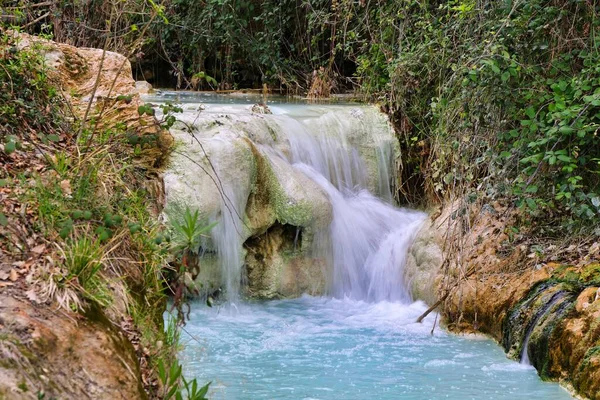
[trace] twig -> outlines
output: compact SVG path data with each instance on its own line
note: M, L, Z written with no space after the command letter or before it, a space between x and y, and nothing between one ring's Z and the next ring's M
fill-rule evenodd
M46 13L42 15L34 20L22 26L23 29L35 24L40 21L44 19L50 15L50 12L46 12Z
M441 304L447 299L453 289L457 286L464 280L468 278L475 272L474 266L465 276L455 282L450 288L446 290L445 294L439 299L422 314L418 318L416 321L418 323L422 323L423 319L433 311Z

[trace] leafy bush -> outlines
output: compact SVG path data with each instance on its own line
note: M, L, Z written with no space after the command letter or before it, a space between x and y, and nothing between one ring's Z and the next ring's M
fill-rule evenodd
M56 88L50 81L46 72L45 63L42 50L43 46L42 42L34 41L33 45L22 48L18 34L0 31L0 143L4 144L5 152L9 153L15 150L20 143L17 137L26 134L35 139L57 141L63 124L62 111L62 102ZM21 124L14 124L14 121L21 121Z
M404 152L402 174L405 199L412 202L457 196L486 196L492 199L510 199L529 216L528 220L539 225L558 225L556 232L564 228L572 231L594 227L600 216L600 140L597 133L600 114L600 76L597 35L599 21L596 8L589 3L563 0L527 0L515 2L480 2L462 1L387 2L380 7L372 7L366 23L383 28L374 34L366 32L360 25L355 28L357 38L369 38L374 43L357 54L358 74L367 93L379 99L393 116Z

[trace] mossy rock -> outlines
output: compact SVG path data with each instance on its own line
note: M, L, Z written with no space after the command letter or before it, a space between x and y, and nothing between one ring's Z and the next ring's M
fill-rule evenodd
M580 279L587 285L591 285L595 286L600 285L600 263L592 263L582 268L581 274L580 275Z

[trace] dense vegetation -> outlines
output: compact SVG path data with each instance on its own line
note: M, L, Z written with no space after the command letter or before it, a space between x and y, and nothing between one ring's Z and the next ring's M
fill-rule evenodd
M306 93L317 85L327 87L314 92L319 95L350 89L382 104L396 124L403 151L399 190L404 200L415 205L460 195L470 198L509 199L547 234L555 235L559 230L580 231L597 223L600 210L600 145L597 132L600 115L600 72L598 68L598 6L593 2L578 0L531 0L365 1L335 0L293 1L209 0L205 1L169 0L161 2L130 0L123 2L67 2L41 6L25 1L9 3L22 6L10 16L34 31L52 33L57 40L79 45L103 47L133 55L138 75L156 82L183 88L226 89L267 85L271 88ZM144 33L142 47L135 39L141 29Z

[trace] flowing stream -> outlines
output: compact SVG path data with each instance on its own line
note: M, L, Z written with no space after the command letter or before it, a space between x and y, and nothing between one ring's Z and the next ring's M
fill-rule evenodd
M331 206L331 220L322 230L314 229L311 256L325 261L330 272L326 297L305 296L295 299L258 302L240 300L239 292L244 281L242 220L236 216L244 214L247 199L235 185L222 187L234 212L220 213L220 226L212 233L228 301L211 308L201 302L193 303L189 321L184 330L182 358L187 376L213 382L210 397L218 399L567 399L571 396L556 384L541 382L533 368L507 359L499 346L485 338L450 335L435 325L438 317L431 313L421 325L414 321L428 307L420 301L414 302L403 277L408 248L424 217L423 213L395 207L392 196L394 155L393 136L376 139L371 147L376 169L345 135L355 122L340 110L347 106L312 106L275 101L270 105L274 115L264 117L276 126L274 135L284 135L290 150L283 151L273 144L262 143L256 147L274 166L282 162L318 186ZM152 102L174 100L195 106L183 109L194 110L199 103L207 103L206 111L226 115L254 103L256 99L169 93L146 98ZM259 137L262 127L242 124L249 138ZM198 118L186 111L183 116L191 123Z

